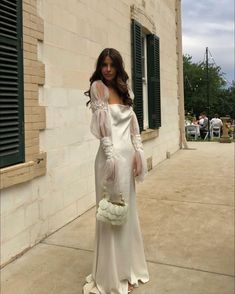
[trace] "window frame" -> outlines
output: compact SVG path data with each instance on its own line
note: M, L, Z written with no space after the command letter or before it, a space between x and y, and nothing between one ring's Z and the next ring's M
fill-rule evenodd
M148 102L148 124L149 128L153 129L157 129L161 127L161 101L160 78L160 42L159 38L154 34L150 33L146 33L147 29L134 19L132 19L132 73L133 89L135 96L134 102L135 110L141 131L145 130L144 129L144 104L143 89L143 85L144 84L140 85L139 75L142 77L142 37L143 33L146 34L147 44L147 78L148 86L147 84ZM137 69L139 62L141 65L141 70L139 67L136 73L136 67Z

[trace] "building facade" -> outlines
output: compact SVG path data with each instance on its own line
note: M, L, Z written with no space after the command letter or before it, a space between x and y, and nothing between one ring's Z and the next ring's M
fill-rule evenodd
M122 54L135 96L134 102L149 169L153 167L180 148L184 142L184 119L182 81L182 60L180 0L148 0L79 0L22 0L6 1L2 0L0 6L2 24L0 31L0 53L2 57L1 74L1 94L0 98L1 112L0 129L2 138L0 144L1 166L1 266L6 264L53 232L91 208L95 204L94 177L94 161L99 143L90 133L89 126L92 112L86 106L87 98L83 94L89 87L89 78L94 70L97 57L106 46L116 48Z

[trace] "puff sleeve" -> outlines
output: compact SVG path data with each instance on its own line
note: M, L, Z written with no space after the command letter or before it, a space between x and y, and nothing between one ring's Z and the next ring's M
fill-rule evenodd
M143 146L141 139L138 122L137 119L135 112L133 110L130 128L131 134L131 139L133 146L135 150L134 165L135 165L134 169L137 174L136 178L137 182L143 181L145 176L147 173L147 165L146 160L144 155Z
M90 128L91 132L95 137L99 139L106 158L105 168L104 173L104 181L107 182L113 181L116 179L117 169L117 165L114 154L113 148L112 137L111 124L109 115L108 110L108 102L109 92L107 87L100 81L96 81L92 83L90 90L91 101L92 117Z

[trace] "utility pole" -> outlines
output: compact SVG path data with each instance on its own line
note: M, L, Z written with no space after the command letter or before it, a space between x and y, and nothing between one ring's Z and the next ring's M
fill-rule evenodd
M208 140L210 140L210 87L209 74L209 70L208 53L208 47L206 47L206 74L207 90L207 106L208 112L207 110L208 124Z

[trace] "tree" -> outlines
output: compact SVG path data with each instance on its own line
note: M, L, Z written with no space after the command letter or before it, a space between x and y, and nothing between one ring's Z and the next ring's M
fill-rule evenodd
M221 109L220 113L221 112L224 115L228 115L232 118L235 119L235 81L233 81L231 86L230 87L226 89L222 89L220 97L218 100L217 109Z
M184 86L185 108L186 113L191 113L197 116L203 111L206 111L210 117L217 113L221 116L229 114L233 119L235 116L235 83L229 88L225 88L226 84L221 71L221 67L210 64L208 69L210 98L209 105L207 99L207 79L206 66L205 62L201 62L195 63L192 60L192 56L188 55L183 55L184 79Z

